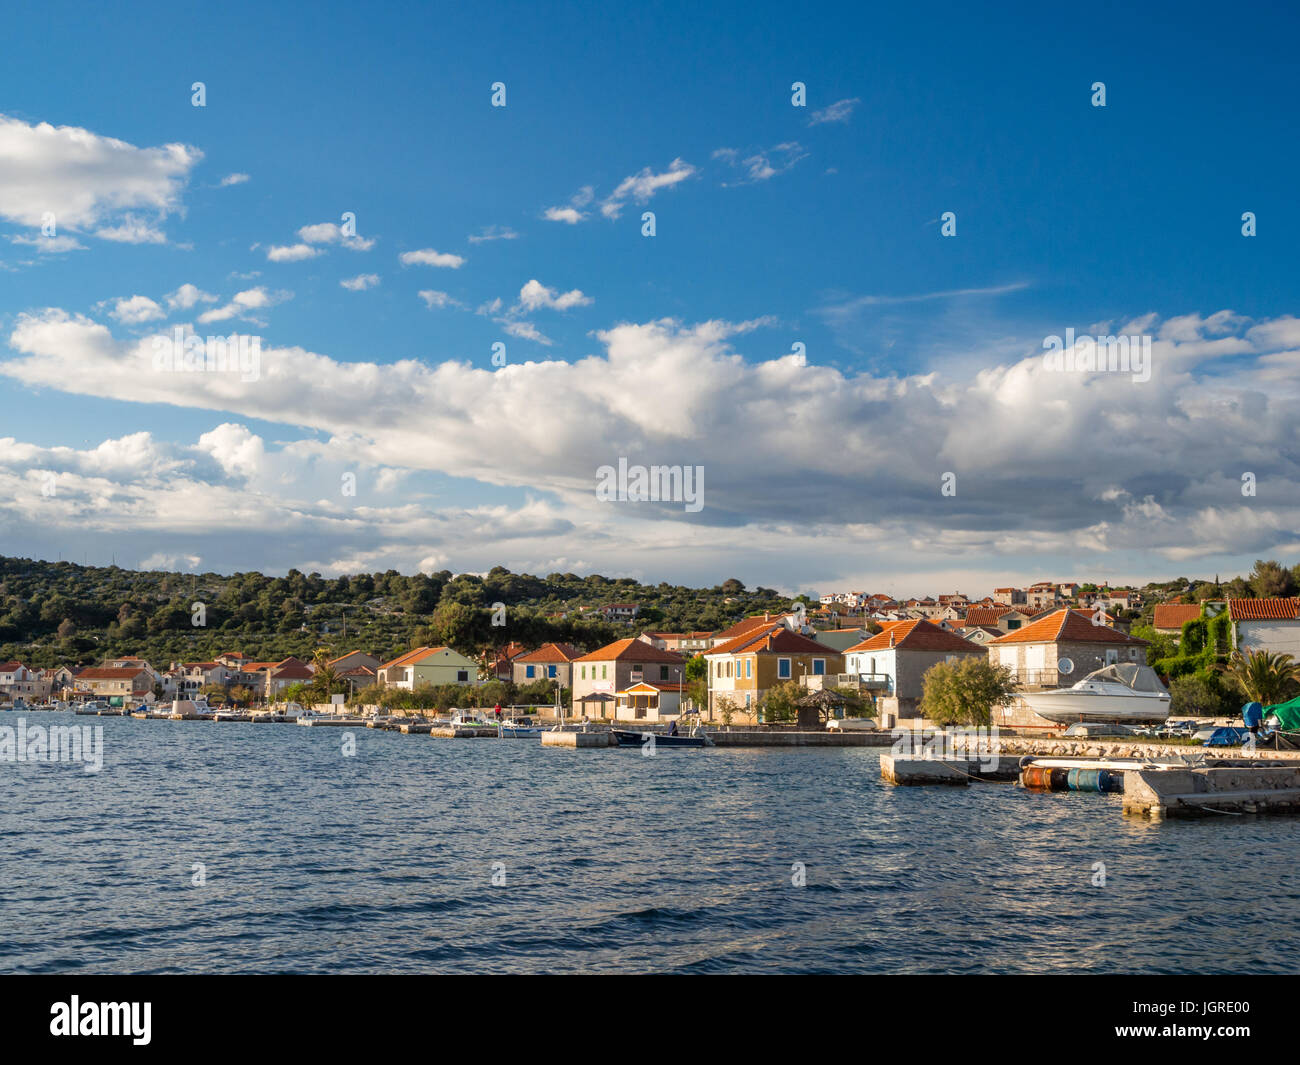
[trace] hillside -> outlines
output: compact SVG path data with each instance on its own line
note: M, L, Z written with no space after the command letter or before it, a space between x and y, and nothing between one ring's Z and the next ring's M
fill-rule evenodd
M769 588L748 591L734 579L706 589L557 573L541 578L496 567L483 577L443 572L405 576L394 571L329 578L292 570L281 578L251 572L230 575L140 571L0 557L0 659L17 658L34 667L89 662L130 653L162 666L174 660L200 661L237 649L259 660L277 660L292 654L308 659L319 646L340 653L358 647L384 658L419 644L449 643L467 652L483 653L514 640L530 645L561 639L588 650L648 626L669 631L720 629L750 612L786 609L790 601ZM599 606L630 601L641 606L637 629L599 619Z

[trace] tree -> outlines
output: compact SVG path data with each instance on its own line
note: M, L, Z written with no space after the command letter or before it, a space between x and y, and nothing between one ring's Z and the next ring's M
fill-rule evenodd
M697 654L688 660L685 669L684 677L687 687L687 694L697 708L707 705L708 692L707 663L702 655Z
M774 724L786 723L796 720L798 714L797 699L808 691L793 680L789 680L778 684L768 690L761 703L765 723Z
M941 725L962 724L986 726L991 723L993 708L1008 705L1018 686L1009 667L992 664L986 657L962 656L958 661L937 663L924 673L921 707L924 716Z
M1225 690L1217 674L1201 673L1192 673L1174 678L1170 683L1171 710L1179 715L1198 717L1210 717L1229 716L1235 714L1237 708L1233 699Z
M1257 560L1249 579L1251 589L1258 598L1283 597L1293 595L1296 587L1292 572L1274 560Z
M310 687L316 702L329 703L331 695L345 693L347 684L338 677L337 672L329 661L329 650L323 647L317 649L313 657L314 677Z
M1148 641L1146 656L1147 664L1150 665L1162 659L1174 656L1178 650L1177 640L1170 634L1157 632L1151 625L1134 625L1131 630L1130 635Z
M1228 677L1248 700L1258 702L1266 706L1283 702L1292 694L1300 677L1300 668L1290 655L1261 650L1244 653L1235 650L1230 657L1227 672Z

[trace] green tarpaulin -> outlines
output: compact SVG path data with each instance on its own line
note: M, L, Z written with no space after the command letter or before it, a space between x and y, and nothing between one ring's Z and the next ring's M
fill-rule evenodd
M1265 719L1270 715L1276 716L1280 723L1279 727L1286 731L1300 731L1300 696L1287 702L1266 708L1265 713Z

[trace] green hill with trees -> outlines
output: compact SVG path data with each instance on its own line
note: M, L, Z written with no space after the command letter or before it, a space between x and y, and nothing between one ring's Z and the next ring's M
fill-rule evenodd
M134 654L161 668L173 661L203 661L227 651L241 651L257 660L279 660L292 655L309 661L321 646L339 654L358 647L385 660L418 645L448 645L481 658L515 640L529 646L564 640L586 651L650 627L667 632L722 629L749 613L787 609L791 600L766 587L750 591L734 578L712 588L641 584L634 579L554 573L541 578L496 567L485 575L439 573L403 575L395 570L330 578L292 570L279 578L252 572L227 575L132 570L0 557L0 659L19 659L33 668L93 662ZM624 601L639 604L635 627L602 619L599 607Z

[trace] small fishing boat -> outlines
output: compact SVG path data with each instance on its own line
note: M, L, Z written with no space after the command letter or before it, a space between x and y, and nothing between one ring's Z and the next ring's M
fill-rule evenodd
M673 735L661 733L613 729L612 732L619 746L626 747L642 747L648 743L647 737L651 737L654 747L679 747L702 748L709 743L705 736Z
M546 730L539 725L535 725L528 719L508 719L496 720L495 715L480 713L473 710L456 710L448 723L453 727L496 730L501 738L539 738Z

